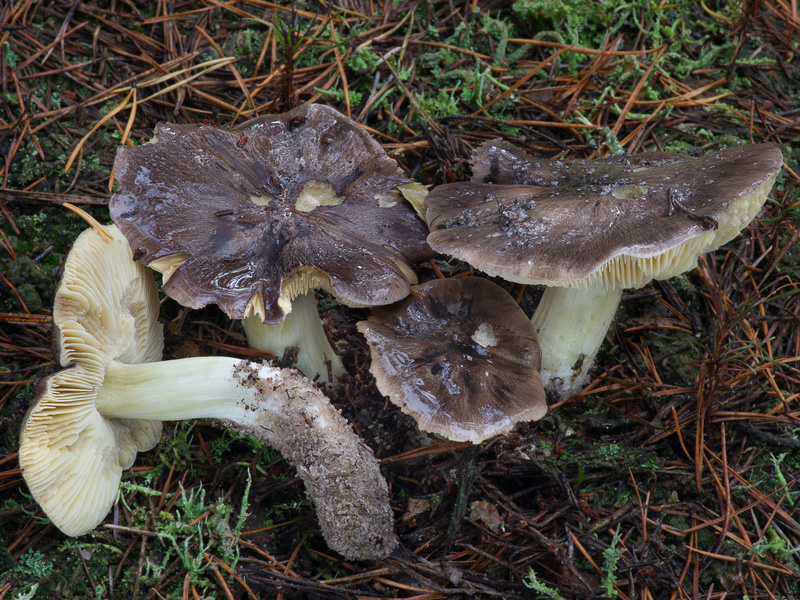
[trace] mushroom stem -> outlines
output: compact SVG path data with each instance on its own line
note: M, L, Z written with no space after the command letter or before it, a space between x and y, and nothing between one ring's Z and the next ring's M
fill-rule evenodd
M116 361L107 366L103 384L98 391L95 406L99 413L106 418L129 418L167 420L177 420L207 418L238 420L250 418L250 410L267 410L270 399L263 399L258 407L257 391L234 378L237 368L246 361L228 357L196 357L142 364L126 364ZM281 369L264 366L264 376L271 381L278 377ZM312 390L313 386L307 383L306 391Z
M248 316L242 321L250 347L280 357L287 348L297 347L296 368L310 379L321 382L334 383L344 372L343 364L330 345L319 317L313 291L298 296L292 301L291 310L283 321L272 325L263 323L257 315Z
M620 286L610 290L603 287L590 286L578 288L547 287L531 321L537 331L542 355L542 367L540 373L544 387L564 398L576 392L584 382L616 312L623 291Z
M103 417L169 420L196 418L223 419L227 428L255 437L276 449L295 466L315 504L322 533L331 548L350 559L370 559L386 557L396 544L387 486L375 457L319 389L295 371L224 357L199 357L145 364L110 363L94 406Z

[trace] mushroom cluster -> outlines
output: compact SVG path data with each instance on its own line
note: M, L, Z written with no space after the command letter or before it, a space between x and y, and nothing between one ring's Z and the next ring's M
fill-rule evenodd
M586 378L625 289L692 269L699 255L727 242L752 220L767 197L783 162L779 148L767 144L732 148L697 158L660 153L600 160L542 161L503 141L485 142L473 154L473 180L426 189L410 180L363 129L331 108L308 104L284 114L263 116L233 128L160 124L150 144L119 149L114 169L121 190L110 201L112 225L105 240L96 230L83 233L69 255L53 311L62 369L43 381L23 426L20 458L24 478L49 517L68 535L81 535L100 523L114 501L122 471L159 440L162 419L211 418L269 443L295 465L315 503L322 532L330 547L350 559L386 557L396 545L387 485L374 456L321 391L345 371L318 318L314 290L323 288L347 305L373 307L371 316L357 325L369 345L377 387L428 432L476 444L510 430L517 422L541 419L547 411L545 388L564 397L576 391ZM233 319L240 319L252 347L276 354L297 346L297 367L304 373L222 356L160 361L163 344L155 283L146 265L163 274L163 292L192 309L215 303ZM531 320L500 287L479 276L419 283L413 266L439 252L452 255L493 276L548 287Z

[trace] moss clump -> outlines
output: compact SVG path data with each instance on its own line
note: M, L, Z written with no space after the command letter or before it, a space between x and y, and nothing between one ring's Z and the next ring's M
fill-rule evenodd
M74 240L87 226L82 219L64 209L21 215L15 218L16 230L8 223L3 228L3 232L16 256L0 250L0 271L17 292L11 290L6 282L0 280L0 312L22 312L27 308L32 314L47 309L52 305L54 291L58 282L59 270L63 256L70 248Z
M34 313L52 304L53 289L55 285L55 278L51 270L42 268L27 256L21 256L14 260L8 258L0 260L0 269L16 291L16 295L5 282L0 279L0 312L20 312L26 307L29 311ZM20 302L24 302L24 308Z

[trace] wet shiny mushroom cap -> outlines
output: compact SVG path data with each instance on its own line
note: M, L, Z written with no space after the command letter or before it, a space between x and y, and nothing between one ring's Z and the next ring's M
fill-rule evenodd
M358 329L367 338L372 358L371 370L380 391L416 420L421 430L439 434L451 440L477 443L510 430L516 422L540 419L548 409L539 374L540 353L535 331L529 319L510 296L500 287L485 279L474 277L465 278L436 280L415 287L412 295L394 305L375 308L369 319L358 323Z
M479 148L473 160L475 181L440 185L428 195L426 219L432 232L427 240L433 249L465 260L488 273L516 281L561 286L602 285L606 287L640 287L653 278L668 278L693 267L698 256L729 241L756 215L782 167L782 152L775 146L763 144L731 148L697 158L658 153L595 160L553 161L535 159L505 142L490 142Z
M111 216L128 239L136 258L165 275L164 291L183 305L197 308L214 302L235 319L258 313L268 324L282 321L294 296L316 287L326 288L351 305L387 304L408 295L413 272L410 265L432 255L425 243L426 228L397 189L410 183L392 159L386 156L379 144L351 120L325 105L306 105L283 114L261 116L230 131L213 126L159 124L154 140L141 146L119 148L113 171L122 190L111 199Z

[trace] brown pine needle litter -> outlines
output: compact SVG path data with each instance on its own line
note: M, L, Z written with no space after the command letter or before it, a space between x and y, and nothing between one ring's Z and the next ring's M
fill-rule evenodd
M104 241L108 242L112 241L112 237L101 223L84 210L75 206L68 202L64 202L62 206L79 215L85 222L91 226Z
M197 0L132 2L10 0L0 5L0 502L0 599L16 597L422 599L629 598L800 598L800 170L800 22L794 0L724 3L383 0L290 2ZM145 144L159 121L228 126L308 102L325 103L351 116L380 141L408 175L427 187L470 179L470 151L489 139L503 138L542 158L594 158L623 153L670 152L694 155L744 143L770 142L783 148L785 168L760 215L740 236L683 276L626 292L585 389L551 406L548 417L478 446L428 437L375 389L365 343L354 325L370 313L318 296L325 327L347 370L331 399L379 458L390 488L399 547L387 560L366 564L344 561L327 549L297 474L272 450L203 422L166 424L161 444L137 458L103 527L78 540L67 539L48 523L28 494L17 463L18 433L38 380L59 365L51 347L53 294L66 253L87 222L102 233L115 183L111 170L117 146ZM248 348L241 327L212 306L194 312L162 300L167 358L218 354L268 359ZM421 280L479 274L467 264L442 256L417 268ZM536 307L542 289L499 281L529 315Z

